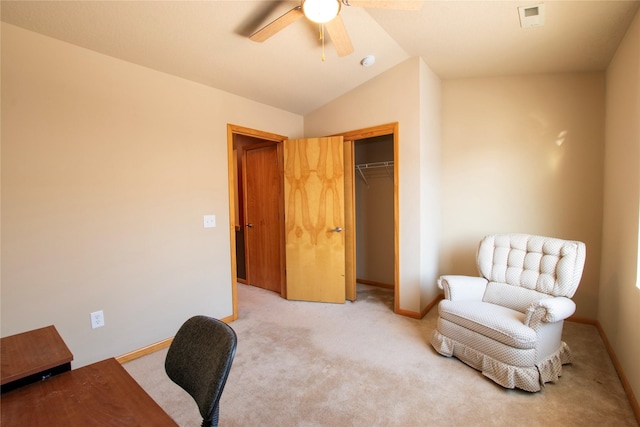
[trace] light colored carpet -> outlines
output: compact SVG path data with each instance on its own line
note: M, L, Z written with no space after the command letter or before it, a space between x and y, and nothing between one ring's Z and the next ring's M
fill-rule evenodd
M433 309L420 321L392 313L392 291L358 284L358 300L354 303L328 304L288 301L269 291L238 284L239 319L231 324L238 336L237 353L221 400L220 427L287 426L367 426L638 426L623 388L595 327L566 321L563 338L573 350L575 363L564 366L563 375L558 382L548 384L541 392L533 394L517 390L506 390L456 359L442 357L434 351L428 341L436 322L437 308ZM163 366L166 349L123 365L127 370L164 409L182 426L198 426L201 422L196 405L186 393L166 377Z

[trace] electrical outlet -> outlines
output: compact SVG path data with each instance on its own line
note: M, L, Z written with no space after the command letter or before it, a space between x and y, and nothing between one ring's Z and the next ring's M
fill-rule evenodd
M92 330L93 329L105 326L105 323L103 309L98 311L90 313L91 321Z

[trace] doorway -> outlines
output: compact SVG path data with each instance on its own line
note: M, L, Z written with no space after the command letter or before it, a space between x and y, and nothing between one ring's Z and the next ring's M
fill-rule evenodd
M376 137L362 139L354 141L355 151L355 193L356 227L356 279L358 283L389 289L394 289L394 208L394 162L393 135L383 135Z
M350 168L344 175L352 177L350 181L345 180L345 194L350 191L351 197L345 197L345 204L351 199L356 206L351 210L356 214L346 220L347 230L354 230L354 235L347 254L347 263L354 265L353 274L347 282L347 299L353 301L357 299L357 281L383 289L393 289L393 312L402 314L399 307L400 294L399 279L400 274L399 257L399 175L398 158L399 124L395 122L336 135L343 136L345 143L345 166ZM358 195L357 187L363 185L365 180L371 185L384 190L382 198L377 201L374 193ZM381 213L375 211L373 217L366 218L368 209L382 209ZM375 265L375 258L371 254L372 250L376 257L383 260L380 266ZM370 232L361 222L370 223ZM378 231L372 224L376 224L384 228ZM366 247L366 245L376 245L376 248ZM362 202L364 197L371 200Z
M283 242L280 236L281 206L272 202L281 198L277 195L282 191L280 180L281 174L282 142L288 138L284 136L228 124L227 129L229 176L230 241L231 251L233 318L237 320L237 282L259 286L280 293L283 297L287 295L284 285L284 251ZM248 161L251 169L258 168L262 171L258 175L252 174L248 175L243 167ZM277 196L266 202L260 197L270 195L274 191ZM254 196L247 203L247 185ZM269 209L259 209L261 202L268 203Z
M345 213L345 246L346 250L345 267L345 299L355 301L357 297L356 276L356 243L355 184L356 176L355 149L356 141L385 136L393 142L393 168L386 172L392 174L393 199L391 204L393 208L393 238L391 243L393 256L387 258L393 260L393 279L390 284L388 279L370 280L380 285L393 286L394 312L399 313L399 265L398 260L399 244L398 240L399 232L398 209L399 204L397 155L398 149L398 122L334 135L344 137L344 159ZM238 153L242 146L268 141L275 142L279 151L278 158L283 159L283 146L287 137L228 124L229 182L231 228L232 280L232 294L234 310L233 318L237 319L237 282L245 283L249 275L246 271L247 259L241 259L241 254L247 252L245 248L239 248L245 240L246 224L242 215L243 185L238 185L242 175L241 157ZM280 293L283 298L287 298L287 286L283 284ZM284 255L282 261L282 280L285 280L284 262ZM285 248L284 235L281 240L281 247Z

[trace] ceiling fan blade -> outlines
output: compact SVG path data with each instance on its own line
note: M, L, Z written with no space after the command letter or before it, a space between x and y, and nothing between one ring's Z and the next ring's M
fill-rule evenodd
M350 55L354 50L354 49L342 19L339 15L330 21L324 24L327 31L340 57Z
M420 0L349 0L342 3L348 6L355 6L369 8L380 8L398 10L417 11L422 9L424 1Z
M284 14L254 33L249 37L252 41L259 42L263 42L300 18L304 16L301 6L297 6Z

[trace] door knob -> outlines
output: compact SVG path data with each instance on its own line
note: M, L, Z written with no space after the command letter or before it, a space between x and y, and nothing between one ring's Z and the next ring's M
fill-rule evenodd
M246 223L246 227L251 228L253 228L253 224L252 223L248 223L247 225Z
M342 232L343 229L341 227L337 227L334 229L329 231L334 232Z

